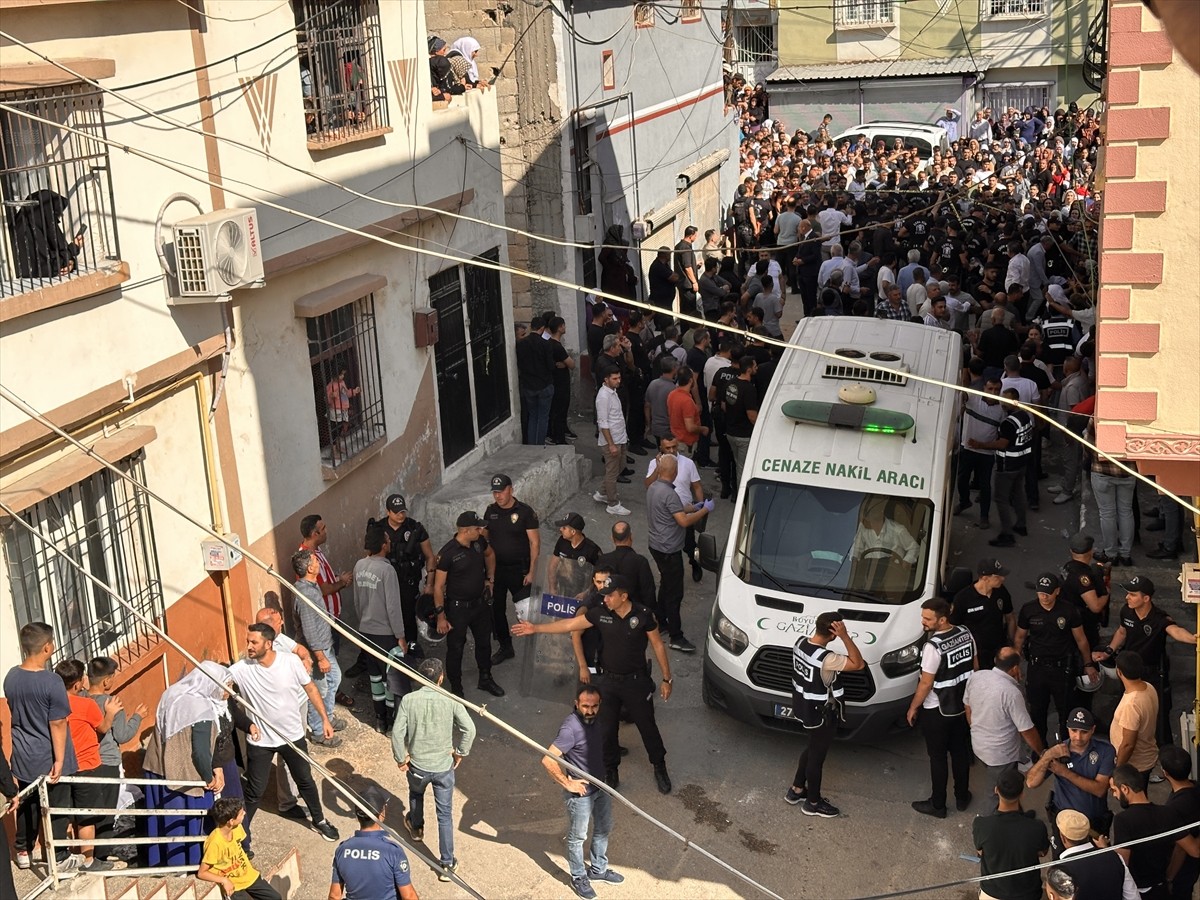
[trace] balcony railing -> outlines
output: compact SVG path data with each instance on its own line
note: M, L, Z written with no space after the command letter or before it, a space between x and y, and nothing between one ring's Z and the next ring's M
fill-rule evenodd
M835 7L835 26L841 28L891 26L895 24L895 5L893 0L837 0Z
M1087 43L1084 50L1083 75L1084 81L1093 91L1100 91L1108 69L1108 3L1102 3L1090 25Z
M120 260L108 148L96 138L104 138L102 95L85 85L59 85L51 88L0 93L0 100L45 121L38 121L8 110L0 111L0 204L3 208L4 227L0 236L0 298L27 293L92 273L111 270Z
M992 20L1001 19L1017 19L1038 18L1046 15L1046 0L981 0L981 18Z

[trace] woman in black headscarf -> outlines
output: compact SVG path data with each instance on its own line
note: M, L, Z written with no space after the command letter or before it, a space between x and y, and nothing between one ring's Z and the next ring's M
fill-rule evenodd
M71 242L66 239L60 222L68 202L67 198L53 191L42 189L29 195L21 209L14 215L14 246L18 276L24 278L42 278L68 275L77 270L77 257L83 245L82 230Z

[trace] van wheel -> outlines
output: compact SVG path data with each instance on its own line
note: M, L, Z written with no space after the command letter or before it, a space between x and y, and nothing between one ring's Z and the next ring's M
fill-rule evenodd
M726 708L723 699L710 682L706 674L702 679L702 697L704 704L710 708L720 710Z

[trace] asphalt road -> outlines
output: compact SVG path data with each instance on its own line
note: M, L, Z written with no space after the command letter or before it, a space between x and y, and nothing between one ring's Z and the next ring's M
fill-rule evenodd
M937 821L911 811L909 802L928 796L928 764L922 739L909 729L872 744L836 743L825 768L826 794L843 812L834 820L808 818L783 801L804 738L753 729L705 706L701 699L701 655L672 654L676 691L669 702L656 704L675 790L668 797L659 794L635 728L622 725L621 742L631 750L621 769L621 793L662 823L783 897L849 899L977 876L979 865L961 856L973 853L970 828L974 815L986 811L980 768L972 769L975 802L970 810ZM484 897L541 898L571 896L564 858L565 817L561 794L542 769L537 754L483 721L475 749L459 770L455 815L459 874ZM609 864L628 878L623 886L598 885L601 897L756 897L762 893L670 834L618 806ZM567 637L543 636L518 640L518 656L493 670L508 695L497 700L475 691L468 646L465 680L469 697L542 745L550 743L571 706L575 675ZM1040 513L1030 513L1030 537L1000 556L1014 571L1008 582L1018 605L1034 597L1026 582L1066 560L1065 537L1077 529L1078 516L1095 523L1094 508L1052 505L1047 496ZM400 819L407 796L384 739L356 723L342 749L319 752L352 787L374 779L398 796L388 818L407 837ZM301 845L306 896L311 897L331 855L329 846L295 824L264 814L256 822L256 849ZM700 646L713 598L713 576L695 585L689 578L683 613L686 633ZM568 511L581 512L588 524L587 533L606 550L611 519L591 498L598 476L576 502L556 511L541 511L545 523ZM969 566L992 550L969 515L955 521L954 558ZM1181 616L1174 568L1138 567L1162 586L1162 605ZM644 491L635 483L623 492L639 548L644 552ZM457 885L439 883L414 860L415 879L422 897L463 896ZM1191 701L1190 657L1176 645L1176 709ZM733 505L719 502L710 531L727 532ZM968 886L925 892L922 897L977 897ZM426 845L437 855L431 797L427 798ZM1115 686L1107 685L1096 706L1102 716L1116 704ZM586 440L589 425L575 421L581 451L599 457ZM1045 787L1027 797L1026 807L1041 810L1045 801ZM327 784L322 790L336 816L340 804ZM705 469L703 477L715 487L715 470ZM554 534L548 523L543 543ZM1194 616L1181 619L1194 628Z

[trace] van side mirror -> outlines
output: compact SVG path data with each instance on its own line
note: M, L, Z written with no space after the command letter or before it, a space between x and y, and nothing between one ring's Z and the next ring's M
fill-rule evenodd
M724 554L724 545L719 545L715 536L708 533L697 534L697 544L699 555L699 561L702 568L710 572L717 573L719 569L721 559Z

